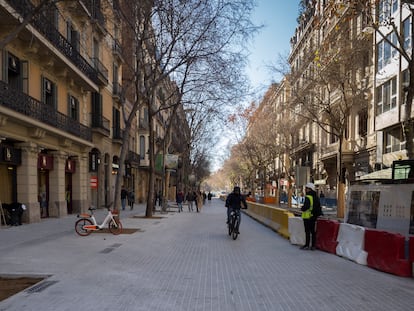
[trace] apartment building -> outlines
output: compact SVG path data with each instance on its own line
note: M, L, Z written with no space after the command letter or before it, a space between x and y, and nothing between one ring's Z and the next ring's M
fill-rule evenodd
M102 3L98 0L84 0L80 1L59 2L42 10L0 50L0 149L1 153L0 166L0 199L2 203L21 202L27 207L24 217L26 222L36 222L45 217L60 217L86 209L90 204L100 207L110 204L114 189L114 182L119 166L119 152L122 141L122 120L120 116L122 59L120 55L120 22L117 13L117 1ZM17 0L9 1L1 0L0 5L0 37L4 38L14 30L29 12L33 12L35 2Z
M407 159L406 148L406 144L402 126L405 119L406 93L409 80L408 67L408 62L402 57L401 53L382 37L381 33L392 42L397 42L397 34L401 35L404 50L411 51L412 47L412 20L411 13L408 6L402 3L409 1L402 1L394 0L389 2L381 1L378 8L378 21L381 26L375 38L375 48L376 52L375 65L375 123L377 146L377 155L375 161L376 169L378 170L391 167L393 160ZM396 32L390 27L385 26L390 19L395 20ZM411 52L407 52L412 56ZM413 113L411 110L411 118Z
M339 184L345 185L359 176L372 172L375 168L376 158L378 153L375 123L374 94L374 33L367 30L367 22L366 17L349 6L343 5L342 1L309 1L307 8L298 19L298 26L291 40L291 52L289 56L291 72L288 78L291 86L290 101L296 114L302 119L301 125L293 135L290 155L297 187L311 180L316 183L328 198L336 199L339 193L337 188Z

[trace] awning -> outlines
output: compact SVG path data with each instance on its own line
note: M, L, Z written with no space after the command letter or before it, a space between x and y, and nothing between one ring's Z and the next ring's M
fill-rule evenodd
M386 179L392 179L392 168L388 168L386 169L385 169L377 171L360 176L358 180L367 180Z

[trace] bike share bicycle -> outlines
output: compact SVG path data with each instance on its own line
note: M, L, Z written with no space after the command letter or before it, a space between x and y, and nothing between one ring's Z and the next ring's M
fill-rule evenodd
M228 195L225 206L228 208L227 215L228 232L230 236L232 236L233 240L236 240L239 233L239 228L241 220L241 215L240 211L242 204L246 210L247 208L247 204L245 199L242 194L241 196L240 187L236 186L233 190L233 192Z
M122 224L119 219L119 214L113 213L109 207L108 212L105 218L101 224L98 224L94 216L93 211L97 209L96 207L89 207L90 213L83 213L76 216L81 219L76 221L75 226L75 230L78 235L82 236L86 236L90 234L94 231L103 230L107 225L110 232L115 235L119 235L122 231Z

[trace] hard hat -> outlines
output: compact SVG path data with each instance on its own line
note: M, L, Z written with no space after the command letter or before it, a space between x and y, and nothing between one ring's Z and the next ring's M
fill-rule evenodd
M308 188L314 191L315 191L315 185L312 183L307 183L305 186L305 188Z

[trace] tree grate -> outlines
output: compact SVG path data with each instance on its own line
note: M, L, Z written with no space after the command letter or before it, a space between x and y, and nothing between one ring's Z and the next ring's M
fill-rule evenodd
M106 248L101 251L100 252L100 253L104 253L104 254L112 252L114 249L115 248L110 247L112 248Z
M38 293L44 290L54 284L58 282L59 281L45 281L38 284L37 284L26 290L27 293Z

